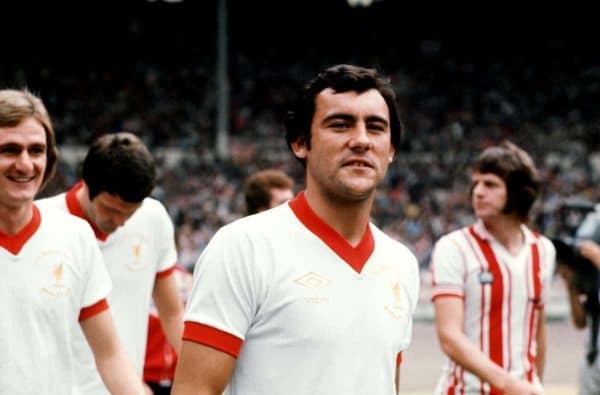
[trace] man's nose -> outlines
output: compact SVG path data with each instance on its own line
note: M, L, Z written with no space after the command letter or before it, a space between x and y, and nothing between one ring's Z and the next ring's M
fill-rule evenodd
M15 167L20 171L23 172L27 172L31 171L33 167L33 163L32 159L29 154L26 150L23 150L17 158L15 163Z
M476 196L476 195L479 196L483 194L483 189L481 184L479 183L475 183L475 184L473 187L473 195Z
M373 146L366 126L363 122L358 122L355 126L351 133L352 133L350 141L350 147L358 149L369 149Z

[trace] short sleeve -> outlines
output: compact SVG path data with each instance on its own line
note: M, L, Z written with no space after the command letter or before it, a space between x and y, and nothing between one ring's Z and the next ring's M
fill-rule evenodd
M550 240L542 236L540 246L541 244L541 269L543 286L543 290L542 299L545 304L548 300L550 296L548 291L551 289L551 284L553 276L555 270L556 260L556 250L553 244Z
M175 243L174 228L172 221L166 210L162 204L157 201L157 223L159 236L157 242L161 244L158 248L158 254L157 271L158 273L167 271L172 268L177 262L177 252Z
M432 253L431 270L433 285L432 301L438 297L445 296L464 297L464 284L466 273L466 265L465 258L457 242L450 237L446 236L440 239L436 244Z
M240 229L234 227L226 226L217 232L197 261L194 272L192 289L184 317L186 328L192 323L198 324L235 337L243 341L248 330L252 323L259 304L257 296L261 287L255 266L253 255L253 247L250 238ZM218 349L223 349L220 336L208 336L206 331L187 339L211 346Z
M411 254L410 257L410 267L409 280L407 284L408 299L410 304L410 315L407 321L404 336L401 341L400 352L406 350L410 344L412 336L414 316L419 298L420 286L420 279L418 262L415 256Z

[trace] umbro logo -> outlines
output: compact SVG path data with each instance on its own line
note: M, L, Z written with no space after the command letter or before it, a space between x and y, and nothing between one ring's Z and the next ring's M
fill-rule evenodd
M294 280L294 282L304 287L312 289L319 289L328 286L332 281L314 272L310 272Z

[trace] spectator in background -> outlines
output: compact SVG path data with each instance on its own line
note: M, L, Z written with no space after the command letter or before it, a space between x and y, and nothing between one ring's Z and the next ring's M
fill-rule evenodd
M598 357L600 324L600 305L598 285L598 275L592 275L588 278L582 279L568 264L558 264L557 271L564 280L569 299L571 318L576 328L581 329L589 326L589 334L585 360L581 363L579 375L579 395L594 395L600 393L600 362ZM600 245L592 240L584 240L577 247L580 255L591 262L596 269L600 270ZM590 282L593 286L583 286L583 281Z
M50 206L86 220L94 231L114 286L108 298L114 315L118 334L134 364L138 377L142 377L145 351L150 300L154 301L163 327L171 344L179 350L182 328L183 307L173 273L177 259L172 222L163 205L156 200L148 197L155 186L155 173L153 157L141 140L130 132L103 135L92 143L82 164L82 180L65 193L38 201L39 206ZM79 391L83 394L106 394L106 389L96 371L89 348L82 341L81 333L75 332L73 341L78 345L76 365Z
M280 170L270 169L255 172L245 180L244 187L244 194L246 205L246 211L248 215L254 214L279 205L293 198L294 196L294 183L293 179Z
M376 189L383 179L400 143L401 129L393 92L388 81L372 69L346 65L339 65L324 70L305 86L299 101L286 120L288 146L305 168L306 189L287 204L236 221L220 229L203 252L196 265L193 288L187 307L184 339L172 394L260 394L306 394L321 393L394 395L398 389L400 355L409 345L412 332L412 317L418 297L419 281L417 260L407 248L390 238L369 222Z
M537 171L530 156L511 142L485 149L475 161L472 170L471 200L477 221L473 224L445 235L436 243L432 260L432 270L434 289L432 297L435 309L436 328L441 346L448 359L435 394L464 393L526 395L543 393L542 381L545 358L545 329L544 304L554 268L555 250L551 241L526 227L530 210L537 196L540 186Z
M0 392L15 395L46 394L72 394L77 376L72 332L75 325L90 351L95 368L112 394L143 394L143 387L119 341L106 299L111 287L111 282L92 232L83 221L55 210L39 207L33 201L34 197L53 175L57 160L54 132L48 113L42 101L28 91L12 90L0 90L0 293L2 318L0 322Z

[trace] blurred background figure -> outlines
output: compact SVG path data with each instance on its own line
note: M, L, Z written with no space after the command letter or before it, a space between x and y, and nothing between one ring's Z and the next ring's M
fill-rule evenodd
M287 175L282 171L273 169L268 169L255 172L244 181L244 193L246 205L246 212L248 216L277 206L293 198L294 196L294 182L292 178Z
M579 368L579 395L593 395L600 394L600 362L598 357L600 322L600 222L600 212L597 206L585 215L584 219L571 237L566 237L556 241L558 256L557 271L563 279L568 296L572 322L577 329L588 328L588 332L584 356Z

